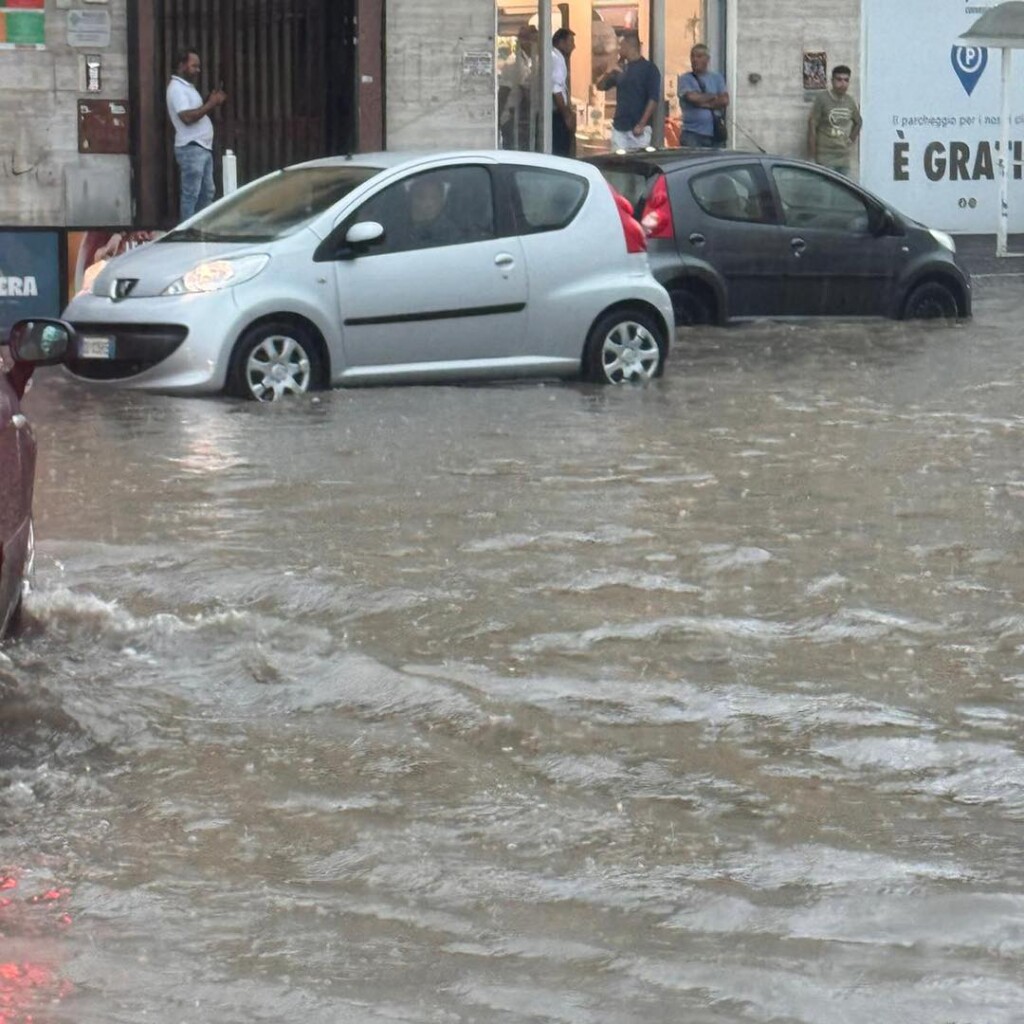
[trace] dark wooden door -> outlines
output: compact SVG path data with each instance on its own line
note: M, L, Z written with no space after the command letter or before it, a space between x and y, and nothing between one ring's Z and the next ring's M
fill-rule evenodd
M229 100L214 113L217 185L220 194L221 159L226 149L235 152L239 185L280 167L305 160L359 149L360 123L359 64L369 62L378 72L368 77L380 82L379 28L374 32L374 16L382 16L382 0L138 0L129 29L133 42L133 123L137 225L162 226L174 223L177 206L177 179L173 151L173 133L166 113L164 92L173 68L173 56L180 48L193 47L200 53L203 71L199 89L204 96L222 83ZM376 45L377 53L358 53L357 14L365 9L370 50ZM365 124L369 144L378 146L382 130L378 124ZM362 117L381 115L379 102L375 111L363 105Z

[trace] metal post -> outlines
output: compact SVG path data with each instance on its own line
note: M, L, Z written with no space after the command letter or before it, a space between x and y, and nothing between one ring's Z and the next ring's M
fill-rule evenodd
M996 257L1007 257L1008 217L1008 189L1010 162L1010 96L1012 65L1012 48L1002 47L1001 113L1001 135L999 159L1000 178L999 193L999 220L997 234Z
M665 66L666 0L652 0L649 48L649 58L662 74L662 91L658 106L652 119L652 134L651 143L654 147L662 148L664 144L664 127L666 112L664 103L666 70Z
M550 0L538 0L538 47L536 72L539 84L537 101L539 105L541 115L539 123L540 130L539 151L550 154L552 150L552 121L553 105L552 82L552 16Z

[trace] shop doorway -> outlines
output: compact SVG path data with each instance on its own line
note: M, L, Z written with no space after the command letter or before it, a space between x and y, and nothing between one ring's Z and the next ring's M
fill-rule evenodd
M617 62L619 39L624 31L638 31L645 55L650 57L658 26L652 25L652 0L570 0L552 5L552 28L565 27L574 31L576 46L569 67L570 94L577 111L577 156L607 150L615 108L615 90L601 91L596 85ZM498 79L498 135L501 148L540 150L544 148L534 115L541 93L536 67L538 11L537 0L498 1L497 9L496 64ZM665 107L664 137L667 145L677 138L681 114L677 94L677 77L690 69L689 54L693 45L701 41L711 47L715 70L724 71L721 24L723 0L664 0L664 23L661 28L664 55L662 72Z
M222 153L230 148L236 156L239 185L286 164L383 145L381 23L384 0L212 0L199 4L185 0L142 0L128 7L134 16L128 28L132 46L132 115L136 224L167 227L176 221L177 184L172 132L167 118L164 95L176 50L193 45L201 52L203 71L199 89L204 96L221 82L230 99L215 114L218 190ZM373 83L364 97L359 81Z

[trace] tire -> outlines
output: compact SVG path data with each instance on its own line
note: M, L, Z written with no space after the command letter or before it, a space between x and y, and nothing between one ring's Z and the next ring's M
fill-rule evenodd
M708 303L703 295L690 287L683 286L670 292L677 327L712 323L714 318Z
M957 296L947 285L937 281L927 281L916 286L909 294L904 304L903 319L937 319L956 320L959 314Z
M298 324L283 321L263 323L249 329L243 336L233 354L228 377L228 390L233 395L258 401L275 401L289 394L301 394L321 386L323 377L322 360L318 349L309 332Z
M667 347L662 328L651 314L635 308L622 308L605 313L595 323L588 337L584 357L584 370L588 379L604 384L619 385L627 382L646 381L659 376L663 371Z
M35 553L34 524L30 519L25 561L22 570L22 577L21 590L17 601L8 620L7 629L8 635L14 636L21 632L25 624L24 598L31 590L31 583L34 572Z

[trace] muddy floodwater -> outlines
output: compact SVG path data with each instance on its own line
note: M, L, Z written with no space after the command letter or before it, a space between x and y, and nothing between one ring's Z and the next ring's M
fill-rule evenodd
M636 389L557 383L345 390L270 406L89 390L54 371L40 373L26 404L40 441L36 579L24 635L0 653L0 1020L14 1024L519 1023L577 1024L1018 1024L1024 1017L1024 367L1020 278L979 283L974 322L954 327L896 323L752 324L679 339L664 380Z

